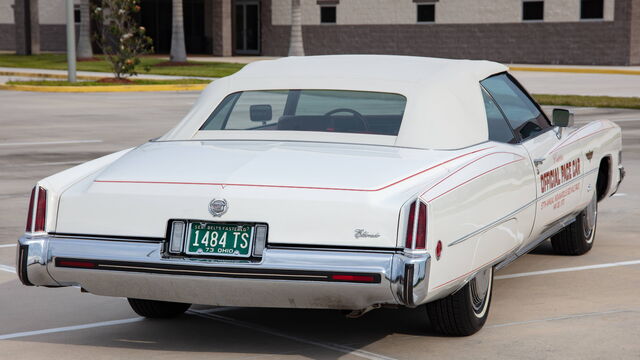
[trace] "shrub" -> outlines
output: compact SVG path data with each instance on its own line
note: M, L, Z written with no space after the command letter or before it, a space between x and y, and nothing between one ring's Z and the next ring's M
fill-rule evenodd
M136 66L140 64L139 56L153 52L152 39L145 35L144 27L138 26L132 15L140 11L139 0L103 0L98 2L99 6L94 6L92 12L97 25L97 29L94 38L104 53L106 59L110 64L114 74L118 79L128 76L137 75Z

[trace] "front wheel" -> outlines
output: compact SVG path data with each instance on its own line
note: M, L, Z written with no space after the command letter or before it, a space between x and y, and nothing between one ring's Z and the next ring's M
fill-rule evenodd
M493 277L493 267L481 271L462 288L458 291L442 299L426 304L426 310L431 323L434 329L441 334L452 336L466 336L474 334L482 328L488 316L491 298Z
M558 233L551 237L552 246L555 252L562 255L581 255L586 253L592 248L596 230L597 216L597 199L595 190L591 200L588 205L576 218L574 222L563 229Z
M171 318L183 314L192 305L190 304L151 300L128 298L128 301L132 309L139 315L149 318Z

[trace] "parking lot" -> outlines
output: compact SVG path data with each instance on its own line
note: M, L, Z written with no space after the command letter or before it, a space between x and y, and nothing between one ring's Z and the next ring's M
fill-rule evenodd
M166 132L186 113L197 97L197 93L169 93L56 94L0 91L0 359L31 359L35 358L72 359L150 358L157 359L259 359L263 358L308 359L411 359L420 358L493 359L497 358L640 359L640 220L640 111L608 109L575 109L577 124L606 117L623 127L624 164L628 174L617 195L600 203L596 241L592 251L581 257L556 256L547 242L497 274L490 316L484 329L469 338L449 338L435 335L430 328L423 309L378 309L356 319L348 319L339 311L194 307L185 315L173 320L148 320L139 318L128 306L126 299L100 297L80 292L77 288L48 289L22 286L13 271L16 240L24 230L29 192L37 180L82 162L147 141Z

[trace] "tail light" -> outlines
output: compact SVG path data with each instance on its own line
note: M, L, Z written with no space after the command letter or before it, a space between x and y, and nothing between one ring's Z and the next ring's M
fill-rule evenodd
M29 207L27 219L26 230L28 232L43 232L45 229L46 211L47 193L45 189L41 187L37 186L32 190L29 203ZM35 215L35 221L34 218L34 213Z
M419 201L416 201L411 204L408 218L406 235L405 248L410 249L426 249L426 238L427 216L427 205ZM419 203L418 212L416 215L416 203ZM414 239L414 233L415 235L415 242Z
M36 189L36 187L34 187L31 192L28 210L28 213L26 227L25 231L27 232L31 232L33 224L33 214L34 208L33 208Z

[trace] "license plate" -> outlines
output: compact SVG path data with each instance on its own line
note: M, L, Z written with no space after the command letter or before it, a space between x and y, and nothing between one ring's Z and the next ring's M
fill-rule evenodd
M186 254L197 255L223 256L242 257L250 257L253 240L253 227L248 225L226 224L219 223L193 222L189 224L189 229L186 248L185 250Z

